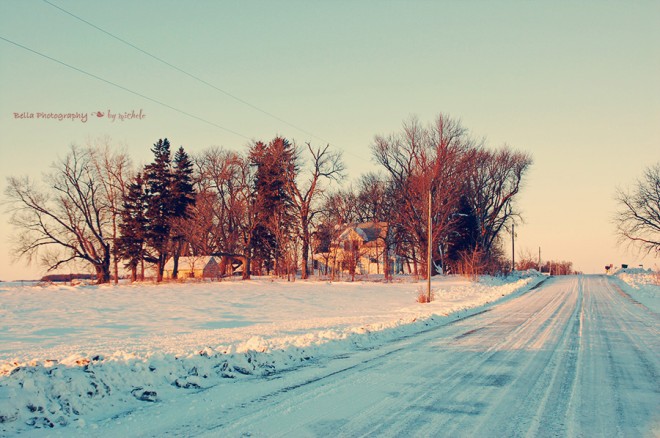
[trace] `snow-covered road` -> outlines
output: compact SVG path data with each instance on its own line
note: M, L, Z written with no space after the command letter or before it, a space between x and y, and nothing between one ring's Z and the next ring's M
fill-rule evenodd
M659 316L629 297L607 277L597 276L552 278L535 290L483 312L379 347L324 361L286 373L216 387L180 398L175 404L148 407L122 419L117 417L97 430L153 436L201 435L206 436L628 436L660 436L660 347Z

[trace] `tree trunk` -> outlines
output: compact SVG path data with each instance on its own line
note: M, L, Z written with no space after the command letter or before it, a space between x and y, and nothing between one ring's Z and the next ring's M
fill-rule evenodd
M247 256L245 256L243 262L243 272L242 279L245 280L249 280L251 275L251 258Z
M111 277L110 272L110 268L109 264L101 264L95 266L97 280L97 284L106 284L110 282Z
M178 279L178 271L179 259L184 248L185 243L182 236L173 237L172 254L173 260L173 264L172 279Z
M419 276L418 275L418 266L416 254L414 246L413 245L412 252L413 264L414 272L413 272L415 277Z
M227 261L228 257L226 256L222 256L220 257L219 270L220 276L222 277L226 276L228 268L227 267Z
M175 252L174 256L173 254L173 264L172 279L176 280L177 278L178 280L178 267L179 257L178 252Z
M388 246L386 242L383 249L383 266L385 283L391 280L391 276L389 266L389 261Z
M111 279L111 276L110 265L108 264L104 266L103 273L103 277L104 283L110 283Z
M308 279L308 273L309 251L309 233L305 231L303 232L302 253L301 278L302 279Z
M118 285L118 275L119 275L118 271L119 257L117 243L117 227L116 218L117 214L113 211L112 220L113 235L112 244L113 261L114 271L114 283ZM115 211L117 210L112 210Z
M115 248L113 257L114 273L114 283L117 284L118 284L119 275L118 270L118 255L116 250Z
M163 278L164 268L167 258L167 253L163 253L158 256L160 257L159 258L157 264L157 277L156 281L158 282L162 282Z
M95 265L97 280L97 284L102 284L109 283L111 279L110 272L111 259L110 248L110 244L103 245L103 258L100 264Z
M101 265L94 265L94 266L96 273L97 284L101 284L104 283L103 278L103 270Z

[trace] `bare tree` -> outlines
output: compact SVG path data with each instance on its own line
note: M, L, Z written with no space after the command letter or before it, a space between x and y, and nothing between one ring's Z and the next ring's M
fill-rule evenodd
M238 175L238 181L235 202L232 203L234 211L238 218L237 222L238 230L242 252L242 260L243 265L242 280L250 279L252 266L254 231L258 224L258 211L259 205L255 202L253 189L254 185L255 173L251 168L249 161L246 157L240 163Z
M540 272L539 259L533 255L529 249L526 249L519 252L517 259L516 265L516 269L520 271L526 271L532 269L536 270Z
M357 270L360 265L361 258L365 255L366 251L362 246L360 241L356 240L348 240L341 242L342 247L341 258L341 266L346 269L351 277L351 282L355 281Z
M337 231L333 223L330 221L322 219L316 224L315 229L312 234L312 250L315 259L319 261L319 276L329 274L332 253L331 250L332 244L337 235Z
M485 266L485 256L483 251L479 247L459 252L460 259L457 265L457 273L473 281L477 280L479 275L482 274Z
M217 199L214 193L209 190L198 190L195 205L191 207L191 217L176 224L184 238L184 240L188 246L186 253L190 253L191 256L204 256L212 254L217 248L217 242L215 238L216 226L216 222L214 214Z
M218 251L231 252L236 252L238 245L237 223L240 218L234 208L237 201L237 194L240 189L242 158L238 153L220 148L210 148L194 158L197 170L197 190L201 194L199 207L203 212L202 217L206 218L205 222L207 230L201 236L197 236L199 250L209 253Z
M80 259L94 266L98 283L110 282L110 269L112 234L109 230L112 219L112 212L102 184L102 177L93 163L91 150L73 146L65 158L53 164L53 171L44 177L45 186L40 186L28 178L9 177L6 192L12 215L10 221L19 231L16 242L15 253L18 258L25 258L30 262L38 256L49 271Z
M226 274L233 260L240 260L243 265L243 279L250 278L252 251L252 238L256 224L253 197L253 183L254 173L247 158L241 154L220 148L212 148L196 157L198 192L204 194L197 207L202 215L198 219L206 218L196 226L203 226L196 238L197 250L220 256L224 274Z
M370 172L362 175L358 181L356 199L355 199L358 222L366 222L373 221L378 222L385 221L390 215L393 207L391 193L389 193L388 180L383 176L376 173Z
M329 151L329 144L322 148L313 148L310 143L306 143L309 154L309 167L301 166L298 175L291 179L294 183L290 185L291 196L299 224L302 254L301 267L301 277L304 279L308 278L308 269L311 238L311 227L315 217L320 211L319 203L316 202L323 191L321 184L321 179L336 180L341 177L344 170L341 153ZM296 155L298 160L301 161L302 152L298 150Z
M117 285L119 277L119 247L118 243L119 235L119 219L121 214L123 199L126 193L127 187L127 183L130 179L130 174L131 160L125 152L113 152L109 144L109 139L101 139L98 146L94 147L89 147L91 161L95 171L100 178L99 181L103 191L103 196L111 213L111 224L112 260L114 281Z
M391 280L392 272L390 260L390 255L393 248L393 238L391 219L396 210L395 200L397 197L394 189L388 180L383 176L376 173L370 172L362 175L358 182L358 191L356 197L356 206L358 222L387 222L387 230L384 236L378 236L376 243L376 252L381 249L379 256L382 257L383 265L383 272L386 281Z
M439 251L438 247L446 238L456 220L454 213L457 209L466 172L468 151L474 147L465 130L459 122L441 114L434 123L425 127L414 118L404 124L403 132L385 137L377 136L372 147L373 156L387 171L391 180L392 190L396 205L396 226L392 229L400 250L407 248L414 267L414 273L418 274L418 266L426 275L426 248L428 237L426 216L428 193L431 193L433 201L433 233L432 240L435 254Z
M479 230L479 245L488 258L491 254L491 250L502 230L513 222L519 214L515 207L514 200L522 185L523 178L532 163L531 155L525 153L512 151L506 148L496 151L481 149L473 154L471 166L466 179L469 202L475 214Z
M645 169L642 177L638 179L633 187L627 190L621 189L617 190L615 198L619 205L614 220L620 242L636 246L642 253L660 255L660 162Z
M359 221L360 216L358 212L358 203L356 194L352 186L325 194L321 213L323 217L321 222L332 227L339 226Z

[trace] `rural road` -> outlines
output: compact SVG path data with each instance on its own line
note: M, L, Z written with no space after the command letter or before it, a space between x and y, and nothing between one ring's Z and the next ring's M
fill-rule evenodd
M166 411L160 412L160 420L153 422L152 428L140 427L146 435L253 436L469 436L492 437L534 436L614 436L629 437L660 436L660 317L629 297L605 276L552 277L540 287L482 313L369 351L365 351L268 378L262 378L203 392L177 404L189 410L186 423L168 424Z

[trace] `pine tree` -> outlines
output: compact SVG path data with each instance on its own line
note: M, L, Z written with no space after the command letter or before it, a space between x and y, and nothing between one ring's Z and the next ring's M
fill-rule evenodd
M145 200L144 183L141 174L138 174L130 185L123 201L123 208L121 212L121 220L119 227L121 236L118 243L119 254L122 259L127 260L125 267L131 269L131 281L136 281L137 277L137 268L143 260L145 256L145 237L146 233Z
M255 168L254 193L254 201L257 212L257 224L252 241L256 256L262 256L267 265L272 263L276 270L286 244L293 233L292 227L295 222L292 199L289 188L296 173L295 148L289 141L281 137L277 137L267 145L261 142L255 143L250 152L249 156L251 165Z
M169 240L171 229L171 219L174 214L173 195L172 191L173 181L173 176L171 168L170 144L167 139L161 139L153 146L154 161L150 164L146 165L144 169L144 175L147 194L147 199L145 216L147 221L146 230L146 241L155 254L151 257L146 260L157 264L157 281L162 282L164 267L169 257Z
M172 246L171 250L173 258L173 266L172 279L178 278L178 261L185 244L185 229L188 225L187 220L191 218L190 207L195 205L195 192L193 184L193 166L187 154L181 146L176 153L174 160L172 186Z
M466 195L462 195L459 201L459 205L456 214L456 224L453 232L448 242L447 258L444 262L456 266L463 256L475 250L478 244L479 234L479 229L477 219L474 211ZM446 270L445 265L442 270Z
M195 204L195 192L193 184L193 165L188 155L182 146L177 151L174 158L173 181L172 193L173 195L173 211L174 217L186 219L190 218L189 207Z
M195 201L195 194L192 179L192 164L187 154L181 146L177 152L173 163L171 158L170 145L168 139L161 139L153 147L154 161L144 167L144 181L146 197L145 217L146 221L145 241L154 254L144 259L157 265L157 281L162 281L165 264L173 253L177 263L183 243L182 222L190 216L188 209ZM172 276L176 278L177 270L175 266Z

